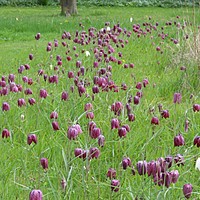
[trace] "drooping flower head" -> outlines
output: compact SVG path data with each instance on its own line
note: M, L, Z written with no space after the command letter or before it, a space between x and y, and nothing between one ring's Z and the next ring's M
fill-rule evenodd
M144 161L138 161L137 164L137 168L139 175L143 175L147 173L147 163L144 159Z
M7 102L3 102L2 107L2 111L9 111L10 110L10 106Z
M107 177L111 179L116 178L116 170L112 168L109 168L107 172Z
M42 190L37 190L35 189L31 191L29 195L29 200L42 200L43 199L43 195L41 191Z
M27 143L30 145L33 141L33 143L37 144L37 138L36 134L29 134L27 137Z
M184 196L188 199L191 197L193 188L191 184L184 184L183 187L183 192Z
M42 98L46 98L48 95L47 91L45 89L41 89L40 92L40 97Z
M124 157L122 161L122 166L124 170L128 168L126 167L131 167L131 161L129 157Z
M118 192L119 190L120 185L120 181L115 179L114 178L111 182L111 190L115 192Z
M46 158L41 158L40 161L40 163L43 168L43 169L47 170L48 168L48 159Z
M176 103L174 104L179 103L177 104L181 103L182 97L183 96L179 93L174 93L173 103Z
M174 137L174 146L181 146L185 144L184 137L183 138L182 134L179 133L178 135Z
M8 129L4 129L2 132L2 138L6 138L10 137L10 133Z

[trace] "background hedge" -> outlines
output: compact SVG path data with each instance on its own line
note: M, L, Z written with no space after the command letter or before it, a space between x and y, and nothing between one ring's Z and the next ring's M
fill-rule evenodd
M169 7L173 7L192 6L193 4L193 0L77 0L78 4L78 5L91 6L93 5L98 6L133 6L137 7L148 6ZM0 0L0 6L4 6L8 5L13 6L29 6L46 5L50 5L54 6L55 5L59 5L60 0ZM200 4L200 0L194 0L196 6L199 6Z

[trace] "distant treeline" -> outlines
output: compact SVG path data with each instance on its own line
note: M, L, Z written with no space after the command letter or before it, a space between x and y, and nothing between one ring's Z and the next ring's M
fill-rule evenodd
M124 6L143 7L149 6L164 7L174 7L193 6L195 3L195 6L200 6L200 0L77 0L77 4L79 5L88 6ZM0 6L9 6L7 5L14 6L26 6L49 5L53 6L55 5L59 5L60 1L61 0L0 0Z

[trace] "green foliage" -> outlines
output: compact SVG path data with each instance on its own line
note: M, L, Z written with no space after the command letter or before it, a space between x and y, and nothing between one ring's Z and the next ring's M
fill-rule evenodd
M118 6L122 7L123 6L142 7L150 6L167 7L178 7L189 6L193 6L193 3L195 3L195 6L199 6L199 0L194 0L196 1L190 0L77 0L77 4L80 6ZM61 4L59 0L0 0L0 6L4 5L19 6L26 6L45 5L52 5L52 6Z
M38 4L41 5L45 6L48 5L48 0L38 0Z
M18 1L14 0L0 0L0 6L6 6L4 5L15 6L32 6L37 5L38 1L37 3L37 0L16 0Z
M191 0L116 0L118 1L114 0L78 0L78 4L80 5L89 6L94 6L92 5L99 6L126 6L143 7L150 6L167 7L178 7L187 6L191 6L193 5L193 1ZM199 4L199 0L195 0L195 5L198 6Z
M44 5L42 6L49 5L58 5L59 3L59 1L57 0L0 0L0 6L9 6L7 5L12 6L29 6Z

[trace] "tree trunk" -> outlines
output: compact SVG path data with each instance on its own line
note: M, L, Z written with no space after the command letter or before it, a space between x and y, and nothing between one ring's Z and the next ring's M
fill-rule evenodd
M77 4L76 0L60 0L61 6L61 15L70 16L72 14L77 14Z

